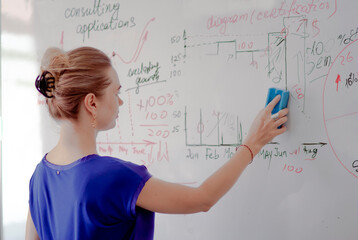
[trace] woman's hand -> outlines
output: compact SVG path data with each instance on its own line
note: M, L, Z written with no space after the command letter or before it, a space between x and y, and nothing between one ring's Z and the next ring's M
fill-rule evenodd
M258 113L251 126L247 137L245 140L244 144L248 145L252 149L254 156L259 152L261 148L269 142L275 137L283 133L288 129L284 126L277 128L287 122L288 118L287 119L288 110L287 108L283 109L278 112L278 119L271 119L271 113L273 109L280 100L280 95L278 95L263 109Z

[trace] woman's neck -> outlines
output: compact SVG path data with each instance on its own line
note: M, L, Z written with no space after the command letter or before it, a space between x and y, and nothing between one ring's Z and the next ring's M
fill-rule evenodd
M60 137L58 143L55 148L50 151L47 156L47 160L54 164L61 165L66 165L71 163L85 156L92 154L97 154L96 141L97 131L87 124L82 124L78 122L66 120L61 123L61 128Z

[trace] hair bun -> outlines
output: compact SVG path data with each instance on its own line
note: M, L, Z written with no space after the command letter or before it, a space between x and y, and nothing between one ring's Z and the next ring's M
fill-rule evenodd
M44 71L43 73L36 78L35 84L36 88L41 94L47 98L52 98L54 97L53 92L55 89L55 79L51 73L47 71Z

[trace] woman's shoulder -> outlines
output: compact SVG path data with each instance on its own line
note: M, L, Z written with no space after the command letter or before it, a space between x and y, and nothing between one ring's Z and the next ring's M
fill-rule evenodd
M147 180L152 176L144 165L139 165L119 158L108 156L97 156L87 163L90 164L83 168L79 169L81 177L87 179L87 187L98 189L99 185L105 191L113 191L112 187L113 188L123 187L125 188L136 189L140 186L144 185Z
M133 167L137 167L142 165L140 165L136 164L130 161L115 157L111 156L106 156L96 155L95 158L97 158L99 164L103 163L108 164L112 164L120 166Z
M96 163L99 167L103 166L102 167L106 168L110 171L128 171L137 174L141 175L145 175L149 174L147 168L143 165L137 164L133 162L110 156L101 156L97 155L96 159L97 159Z

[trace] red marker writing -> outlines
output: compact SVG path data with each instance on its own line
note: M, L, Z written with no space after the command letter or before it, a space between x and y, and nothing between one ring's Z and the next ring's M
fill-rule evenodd
M336 81L337 87L337 93L338 91L338 86L340 81L341 83L341 79L339 74L337 74L337 77L335 83Z

